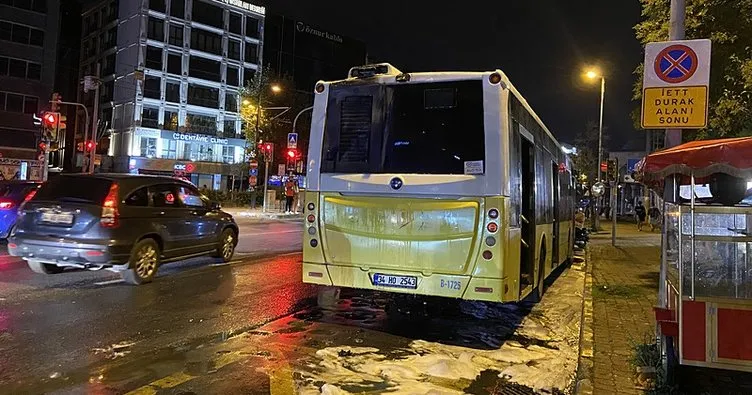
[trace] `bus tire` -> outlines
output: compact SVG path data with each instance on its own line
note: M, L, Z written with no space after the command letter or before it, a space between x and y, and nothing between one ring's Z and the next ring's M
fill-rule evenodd
M542 299L545 292L545 267L546 255L545 238L544 238L540 249L538 279L536 288L532 291L533 297L533 303L539 303Z
M317 292L318 290L317 301L317 306L324 310L335 310L338 303L340 299L340 287L330 286L319 286Z

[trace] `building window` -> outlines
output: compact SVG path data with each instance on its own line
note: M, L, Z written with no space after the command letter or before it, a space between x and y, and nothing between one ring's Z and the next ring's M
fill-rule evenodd
M172 23L169 27L169 44L172 45L182 47L183 45L183 39L184 29L182 25L172 25Z
M18 94L6 93L5 107L5 111L9 112L22 113L24 112L24 96Z
M244 34L248 37L255 38L259 38L259 20L255 18L248 16L246 18L246 34Z
M174 103L180 103L180 82L167 82L166 86L165 99L166 101Z
M185 160L198 161L213 161L213 154L212 150L211 145L194 142L186 142L184 145L183 156L181 159Z
M111 54L104 58L102 68L102 74L106 75L115 73L115 64L116 56L115 54Z
M25 114L36 114L38 110L38 98L36 97L28 96L24 96L24 108L23 110Z
M222 38L220 35L199 29L193 28L191 31L191 49L198 50L218 55L222 55Z
M255 75L255 69L247 68L245 68L244 71L243 86L247 86L251 84Z
M164 41L164 21L153 17L149 17L148 21L147 32L147 38L162 42Z
M219 90L217 89L190 84L188 88L188 96L187 100L189 104L212 108L219 108Z
M238 86L239 73L239 69L235 67L229 66L227 66L226 73L226 84L229 85L234 86Z
M237 112L238 110L237 96L233 93L226 93L225 100L225 110L231 112Z
M146 68L162 71L162 48L147 46L145 60L145 64Z
M224 163L231 164L235 163L235 147L233 146L223 146L222 149L222 162Z
M46 0L0 0L0 4L1 4L21 9L43 13L47 13Z
M168 73L178 75L178 76L182 75L182 55L178 54L168 53L168 57L167 70Z
M102 46L102 50L117 47L117 27L112 27L114 28L109 29L105 35L104 34L104 38Z
M155 108L149 108L143 107L142 113L141 126L145 127L154 128L158 128L159 123L158 118L159 110Z
M215 27L220 28L224 27L223 21L224 9L198 0L193 0L193 10L192 14L194 23L196 22Z
M156 138L141 137L140 142L140 156L148 158L156 158L157 147L156 146L157 142Z
M149 8L152 10L163 13L166 13L166 7L165 0L149 0Z
M231 12L230 14L229 25L229 29L231 33L238 34L238 35L242 34L242 18L240 14L235 13Z
M241 45L240 41L233 40L229 40L228 43L228 58L236 60L240 60L241 49Z
M190 132L202 134L215 135L217 134L217 124L215 116L210 116L194 114L187 114L186 118L186 122L185 129Z
M5 21L0 21L0 40L10 41L22 44L42 47L44 39L44 31L26 26Z
M10 59L9 66L9 71L8 75L12 77L22 78L26 78L27 61L20 60L14 59Z
M184 19L185 5L185 0L171 0L170 11L170 15L176 18Z
M105 82L102 86L102 90L100 93L100 103L111 101L113 100L114 94L114 80L109 80L111 81Z
M36 63L29 62L27 65L27 74L26 78L32 80L40 80L41 78L41 65Z
M144 82L144 98L160 99L161 93L161 79L158 77L150 76L146 76Z
M177 111L165 111L164 116L164 120L163 129L173 131L178 131L178 119L179 119Z
M250 63L257 63L258 61L257 47L255 44L247 43L245 45L245 57L244 61Z
M189 75L192 77L199 78L216 82L221 82L220 73L220 63L215 61L194 56L191 56L189 63Z
M163 147L162 151L161 158L168 159L177 159L177 142L174 140L163 140Z
M236 121L234 120L225 120L224 123L224 127L223 136L227 138L235 138L237 134L236 127Z

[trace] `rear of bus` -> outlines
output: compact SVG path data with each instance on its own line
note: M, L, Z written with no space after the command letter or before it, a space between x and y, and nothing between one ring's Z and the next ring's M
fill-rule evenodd
M404 74L386 65L350 71L357 76L338 82L316 84L309 154L303 277L304 283L496 302L517 300L518 290L505 275L503 263L507 255L519 258L519 236L513 251L505 214L508 206L508 191L504 147L509 144L502 113L501 73L426 73Z

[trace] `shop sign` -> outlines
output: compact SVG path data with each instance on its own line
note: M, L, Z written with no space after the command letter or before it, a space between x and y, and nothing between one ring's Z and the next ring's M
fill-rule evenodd
M166 138L169 138L175 140L195 142L226 145L229 143L229 139L205 135L195 134L190 134L184 133L174 132L172 133L166 133L170 136Z
M175 163L173 167L174 172L179 172L192 173L195 169L195 165L192 163Z

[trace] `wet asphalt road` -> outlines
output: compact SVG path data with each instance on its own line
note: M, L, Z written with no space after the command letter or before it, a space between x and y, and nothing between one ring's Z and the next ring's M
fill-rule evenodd
M3 253L0 258L0 393L37 393L64 390L80 393L81 386L107 372L106 382L100 389L105 392L117 393L170 373L160 371L158 367L145 371L138 367L117 370L121 362L138 361L138 365L168 360L173 351L188 344L199 344L257 327L274 319L311 306L314 289L300 282L301 220L260 222L240 220L241 234L235 260L229 264L220 264L212 258L199 258L163 266L153 284L136 287L123 284L116 274L108 272L76 272L45 276L32 273L23 262ZM101 392L88 386L84 392Z
M206 257L164 266L153 283L137 287L124 285L115 274L104 272L78 272L47 276L34 275L23 262L0 254L0 394L39 393L68 394L294 394L393 393L398 394L493 393L530 394L541 388L556 394L570 384L576 367L584 273L579 265L565 269L546 294L543 303L495 305L454 301L431 303L432 317L387 315L388 295L347 290L326 309L316 307L316 288L300 283L301 220L261 221L240 218L241 233L235 261L224 265Z

